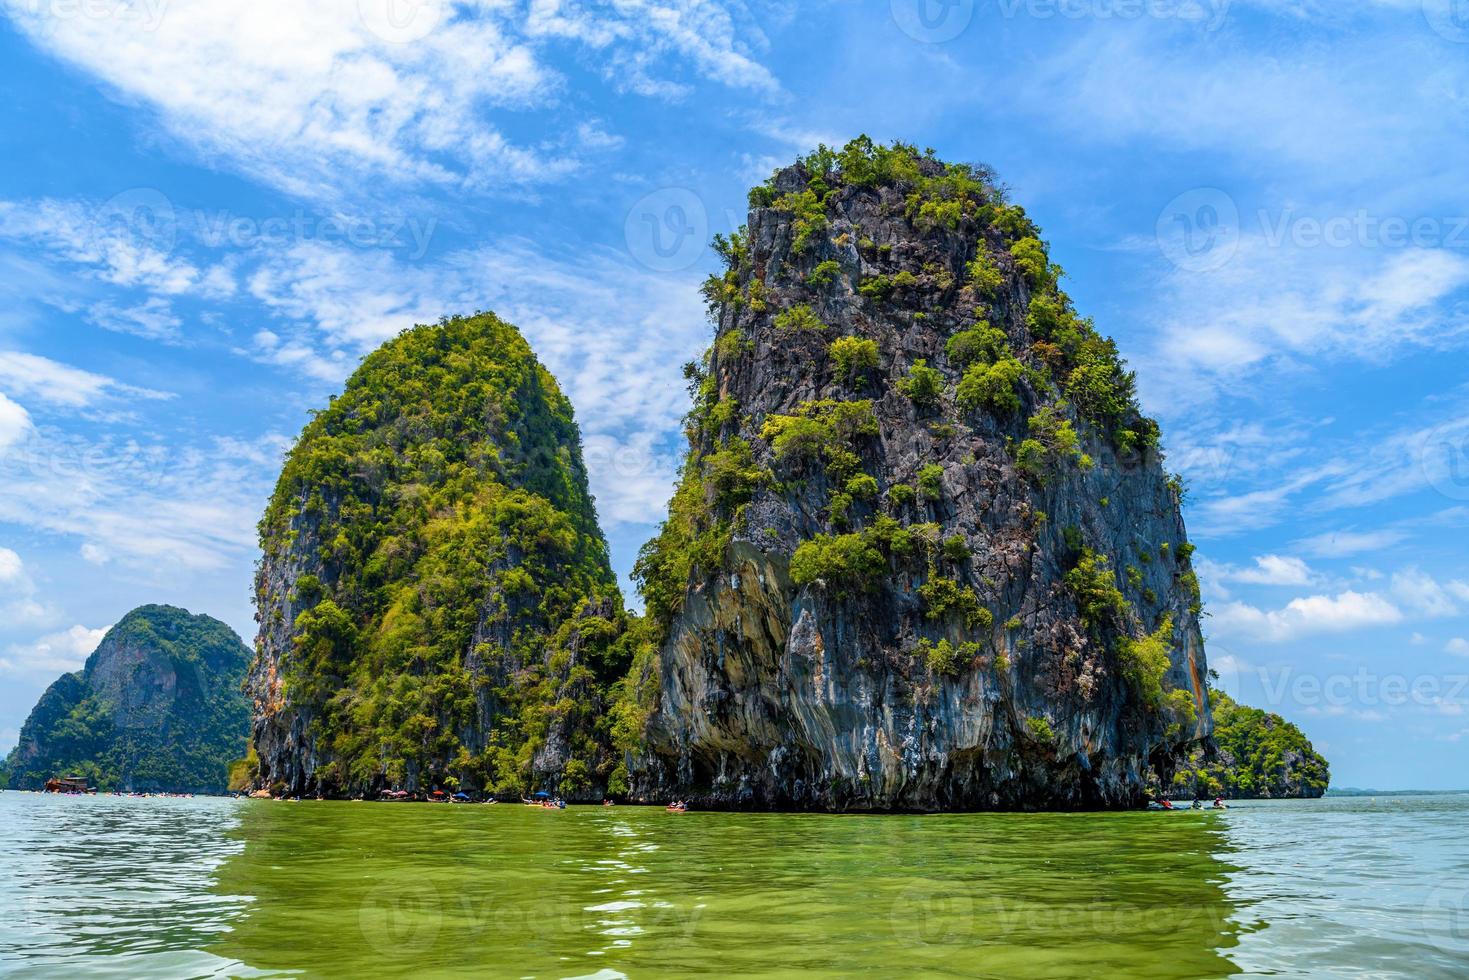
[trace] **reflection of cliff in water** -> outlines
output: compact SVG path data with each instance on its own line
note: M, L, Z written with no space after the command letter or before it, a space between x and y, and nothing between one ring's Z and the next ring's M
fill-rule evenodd
M220 869L218 891L251 899L247 912L211 951L258 969L339 975L455 972L574 977L609 970L633 976L698 972L876 974L894 970L1000 976L1219 976L1238 972L1223 953L1237 945L1239 929L1223 886L1232 868L1215 856L1227 852L1216 814L1107 814L839 817L814 815L666 813L645 808L582 808L553 812L514 807L257 803L241 809L244 850Z

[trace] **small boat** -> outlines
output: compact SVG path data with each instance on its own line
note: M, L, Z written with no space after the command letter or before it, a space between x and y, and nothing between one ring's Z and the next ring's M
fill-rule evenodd
M69 777L55 777L47 781L44 786L44 792L68 795L80 795L88 793L89 787L87 779L81 776L71 776Z
M385 802L407 802L411 800L411 794L403 790L385 790L380 791L380 801Z
M676 801L667 805L666 810L668 812L686 812L688 809L688 803L681 801Z

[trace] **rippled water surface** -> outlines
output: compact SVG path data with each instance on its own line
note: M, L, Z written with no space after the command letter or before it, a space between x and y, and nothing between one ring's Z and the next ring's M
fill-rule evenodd
M544 811L514 806L448 806L48 797L0 793L0 974L16 976L385 976L630 977L691 975L1148 977L1283 976L1469 977L1469 797L1383 798L1244 804L1226 813L1039 815L849 816L668 813L629 807Z

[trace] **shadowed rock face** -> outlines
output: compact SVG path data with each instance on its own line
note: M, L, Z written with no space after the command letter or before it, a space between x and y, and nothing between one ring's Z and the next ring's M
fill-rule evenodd
M106 634L81 671L63 676L51 685L29 717L7 765L15 788L39 788L50 776L80 774L105 789L222 792L226 787L229 764L246 753L250 707L240 688L251 654L234 632L222 622L175 607L152 605L133 610Z
M1037 272L1028 218L1003 202L986 175L953 197L943 164L911 155L908 176L859 179L809 162L782 171L753 195L747 233L725 247L730 272L706 286L718 330L690 423L690 457L669 524L693 529L682 537L666 529L639 566L663 638L656 662L641 675L647 720L632 765L633 796L647 800L686 797L708 806L849 809L1102 807L1138 804L1150 776L1167 778L1178 758L1210 733L1197 591L1178 499L1120 368L1111 375L1122 405L1103 412L1076 369L1107 344L1071 311L1043 255ZM1019 369L1012 385L963 384L966 373L1007 358L995 348L977 359L949 342L980 320L999 330ZM870 402L871 423L816 431L805 448L780 417L821 418L823 402ZM679 595L671 557L697 534L716 539L715 559L697 558ZM856 371L833 356L838 337L874 342L876 360ZM920 360L940 374L936 399L909 398L904 383ZM1121 594L1084 613L1098 579ZM865 556L814 561L813 539L847 556L869 547ZM1138 643L1153 633L1153 666L1138 670ZM1067 422L1079 438L1073 450L1056 420ZM958 198L948 212L923 206ZM672 599L655 602L660 580Z

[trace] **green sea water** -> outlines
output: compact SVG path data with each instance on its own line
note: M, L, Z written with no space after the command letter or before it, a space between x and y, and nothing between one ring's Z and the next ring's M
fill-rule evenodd
M3 792L0 802L0 975L29 977L374 976L634 977L689 976L1217 977L1239 975L1399 977L1469 977L1469 797L1336 799L1239 805L1225 813L1016 815L854 816L687 813L628 807L544 811L516 806L451 806L48 797Z

